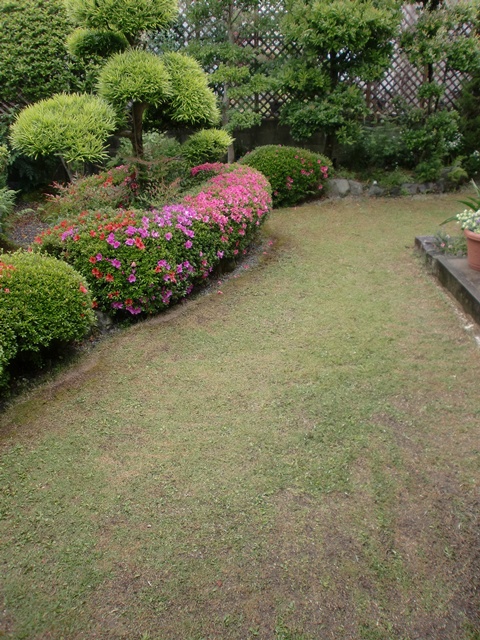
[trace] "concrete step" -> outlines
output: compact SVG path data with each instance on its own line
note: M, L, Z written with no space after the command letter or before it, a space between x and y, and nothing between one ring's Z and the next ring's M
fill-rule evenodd
M476 323L480 325L480 271L475 271L468 266L466 257L459 257L441 254L435 247L433 236L417 236L415 240L415 247L425 256L426 264L439 281L457 300L461 305L466 313L471 316Z

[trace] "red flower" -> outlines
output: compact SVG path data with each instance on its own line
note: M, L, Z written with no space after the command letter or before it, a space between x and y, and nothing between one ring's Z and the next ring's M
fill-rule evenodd
M108 274L105 276L105 280L109 282L113 282L114 280L114 278L112 274Z
M95 264L97 262L96 257L92 256L89 258L89 262L93 264Z
M140 237L136 237L135 240L135 245L138 249L142 250L145 249L145 245L141 239Z
M91 272L97 278L101 278L103 274L102 274L98 268L93 268Z
M89 292L88 291L86 287L82 284L80 282L79 289L80 291L85 294Z

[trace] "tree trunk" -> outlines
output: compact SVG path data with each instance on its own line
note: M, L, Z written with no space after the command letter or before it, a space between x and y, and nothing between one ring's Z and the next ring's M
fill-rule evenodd
M325 148L324 152L325 156L331 160L332 160L334 166L336 165L336 161L333 157L335 141L335 135L330 132L326 134L325 141Z
M147 107L147 103L133 103L132 108L132 127L133 131L132 144L135 157L143 158L143 115Z

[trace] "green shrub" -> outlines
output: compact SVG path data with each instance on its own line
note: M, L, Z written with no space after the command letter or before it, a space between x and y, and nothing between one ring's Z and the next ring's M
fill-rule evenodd
M11 139L13 148L19 150L24 154L35 158L39 156L57 155L74 167L86 162L97 162L106 158L106 141L116 127L116 117L114 109L100 97L87 94L57 94L51 98L36 103L27 107L20 112L11 128Z
M4 321L0 327L0 389L7 384L9 379L8 370L8 365L13 359L17 352L17 345L14 332ZM2 263L0 259L0 273L2 268ZM0 290L0 296L2 295Z
M0 145L0 189L6 187L7 173L7 168L9 157L9 153L8 148L4 145Z
M0 3L0 102L18 103L21 94L21 104L47 98L57 92L85 89L85 66L74 61L68 54L65 47L65 38L71 30L71 25L67 18L63 2L59 0L8 0Z
M114 54L125 50L128 46L128 42L126 38L123 34L117 32L78 28L69 35L66 41L66 47L72 56L85 60L100 60Z
M52 220L77 217L84 210L124 207L128 207L133 203L138 187L137 178L135 169L126 165L122 165L95 175L77 178L65 185L55 184L58 194L49 196L44 208L47 217Z
M41 352L45 348L60 344L65 344L82 339L96 321L91 307L92 301L84 280L71 266L52 257L21 250L15 253L3 256L0 262L0 316L2 320L0 335L1 357L0 374L5 382L5 367L15 354L20 355L28 359Z
M405 152L400 127L393 123L388 122L363 128L362 133L349 156L348 165L363 170L367 167L371 169L391 170L401 166Z
M0 188L0 233L4 232L3 231L2 226L2 219L4 219L10 215L13 212L15 203L16 191L10 190L6 188Z
M226 131L218 129L203 129L190 136L186 142L182 145L181 152L187 163L191 167L204 163L221 161L227 152L228 147L233 143L233 139Z
M332 162L324 156L299 148L284 146L268 145L266 146L258 147L240 160L240 164L245 164L262 172L267 178L271 184L273 202L274 206L288 206L293 205L306 199L310 196L319 195L331 171Z

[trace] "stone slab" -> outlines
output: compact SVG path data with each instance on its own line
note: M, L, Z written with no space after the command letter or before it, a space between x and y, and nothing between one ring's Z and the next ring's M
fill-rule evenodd
M432 236L420 236L415 238L415 247L424 254L428 266L439 281L456 299L477 324L480 324L480 271L475 271L469 267L466 258L446 255L439 253L435 248Z

